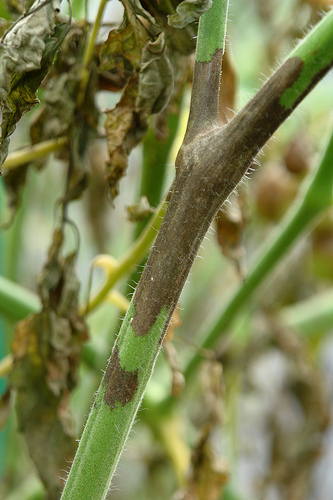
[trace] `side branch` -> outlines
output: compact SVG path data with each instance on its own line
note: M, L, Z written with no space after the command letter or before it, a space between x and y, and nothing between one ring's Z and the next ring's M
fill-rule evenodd
M190 142L200 133L218 125L218 115L220 76L225 43L226 27L229 0L213 0L212 7L202 15L199 22L198 35L191 101L189 118L184 141L185 145Z

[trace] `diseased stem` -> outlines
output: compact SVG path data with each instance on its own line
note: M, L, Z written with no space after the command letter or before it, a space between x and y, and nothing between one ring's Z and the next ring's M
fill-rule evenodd
M186 133L184 139L184 144L189 143L200 133L218 125L219 90L220 86L220 76L225 43L226 26L228 7L228 2L219 0L213 0L213 4L211 8L202 15L199 21L198 38L196 53L196 61L194 71L190 110Z

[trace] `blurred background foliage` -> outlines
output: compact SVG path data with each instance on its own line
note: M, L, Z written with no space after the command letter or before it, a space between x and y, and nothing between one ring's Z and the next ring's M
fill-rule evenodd
M160 358L111 491L110 499L135 499L316 500L332 498L333 428L330 423L333 403L333 210L328 210L296 245L233 323L222 335L214 350L200 351L202 362L183 391L182 369L191 355L199 349L200 336L209 329L233 291L246 278L247 268L258 248L278 227L309 172L315 170L332 128L333 108L332 74L328 75L311 93L264 148L249 181L241 184L219 215L206 238L181 297L177 318ZM66 216L74 223L63 228L62 255L78 250L76 264L81 283L79 300L82 304L104 278L103 264L96 266L91 280L92 263L97 254L108 254L118 259L129 249L172 182L175 156L184 134L189 103L194 31L182 53L172 50L174 70L178 72L175 91L167 110L136 126L127 171L117 186L118 196L111 201L102 175L108 158L103 110L113 108L120 100L126 64L110 78L110 68L104 67L90 80L89 115L94 133L87 152L89 182L73 196ZM227 119L254 94L295 43L332 3L328 0L255 0L230 3L227 52L222 81L221 122ZM10 191L0 179L1 224L6 224L11 217L14 201L18 206L12 224L0 233L0 274L36 293L37 279L46 260L66 184L68 158L57 155L29 167L22 194L8 206ZM75 418L75 434L79 437L124 312L114 300L108 300L86 317L89 334L85 354L79 365L79 383L71 395L70 406ZM44 498L44 490L17 424L13 400L3 395L0 412L3 430L0 436L0 498L25 500ZM48 110L45 86L38 91L42 104L22 118L11 140L11 152L49 137L40 114L59 109L52 122L60 134L73 134L71 113L62 102L57 107L48 94ZM88 23L96 17L97 5L83 0L73 0L73 18L78 20L68 53L64 47L52 71L61 72L66 92L75 78L75 58L79 56ZM118 28L124 12L120 1L108 1L97 45L97 57L103 61L103 44L110 30ZM0 316L0 339L1 359L11 352L16 320L5 313ZM118 288L128 299L140 275L143 263L131 270ZM0 16L7 20L21 12L25 2L0 2ZM162 402L172 393L173 402L170 410ZM2 394L6 395L7 378L0 379ZM137 65L136 55L132 52L131 66Z

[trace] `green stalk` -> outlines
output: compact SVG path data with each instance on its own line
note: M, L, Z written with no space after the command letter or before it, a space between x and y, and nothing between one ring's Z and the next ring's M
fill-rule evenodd
M179 113L170 113L166 126L169 132L166 140L160 140L157 138L153 128L150 128L143 142L143 161L141 182L140 191L140 197L146 196L151 207L157 207L161 200L165 178L167 163L171 147L177 133L179 118ZM137 223L135 231L135 237L138 238L146 225L148 220Z
M311 180L306 182L305 189L301 189L297 200L278 227L277 232L259 252L256 263L250 271L245 282L233 296L206 335L201 345L205 349L211 349L216 342L230 325L242 308L253 295L256 290L266 277L282 259L290 248L314 221L321 214L332 205L333 175L333 133L318 169ZM189 362L184 373L186 379L190 379L194 371L202 359L199 354L195 354Z
M32 312L38 312L41 307L40 301L37 295L22 286L16 284L10 280L0 276L0 312L16 320L22 319Z
M282 310L278 315L278 318L289 328L296 328L308 336L314 336L332 330L333 326L333 289L329 290L303 301L284 308Z
M95 43L100 27L104 10L108 0L101 0L93 27L92 31L85 46L82 63L81 77L80 82L78 93L77 102L79 107L83 104L88 83L90 75L90 65L92 60L94 56L95 47Z
M118 262L117 266L114 270L108 277L105 283L92 299L91 299L87 308L87 313L90 312L100 305L105 299L111 288L118 282L120 278L128 273L135 264L139 264L146 255L155 238L160 227L168 204L167 200L168 196L163 200L152 218L150 223L141 234L131 247Z
M225 44L226 28L228 9L228 2L219 0L214 0L211 8L202 15L199 20L198 37L196 52L196 61L201 62L207 62L211 61L213 56L216 51L221 50L224 52Z

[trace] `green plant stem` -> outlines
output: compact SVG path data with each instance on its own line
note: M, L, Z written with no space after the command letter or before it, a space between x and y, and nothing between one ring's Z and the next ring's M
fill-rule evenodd
M108 278L104 284L96 294L89 302L87 309L87 313L90 312L100 305L105 299L110 290L119 280L123 276L129 272L134 265L140 263L147 253L149 248L153 242L161 225L168 203L166 198L160 205L151 220L149 225L145 229L129 250L124 255L119 261L113 272L109 274Z
M214 324L207 332L201 346L205 349L210 349L231 324L233 320L266 277L282 259L290 248L316 218L332 204L333 176L333 134L318 169L307 187L299 193L298 199L284 219L278 229L278 233L261 249L256 263L250 271L245 282L237 291L228 303ZM196 353L189 362L184 372L185 378L189 379L200 362L202 357Z
M77 101L79 107L83 104L88 83L90 75L90 65L94 55L95 46L95 42L98 34L104 10L108 0L101 0L96 17L91 34L88 38L88 40L85 46L82 63L82 69Z
M211 8L202 15L199 20L198 37L196 52L196 61L201 62L210 62L212 59L215 52L221 50L224 52L225 44L226 30L227 18L229 2L225 0L213 0Z
M3 171L9 170L44 157L49 154L53 152L60 151L65 148L68 143L68 139L65 137L59 137L59 138L47 140L37 144L33 145L10 154L5 161L2 167Z
M309 336L320 334L323 332L328 332L333 329L333 290L331 289L308 299L284 308L279 312L278 317L288 328L296 328L306 335Z
M22 286L16 284L10 280L0 276L0 312L15 320L21 320L29 314L33 312L37 312L41 309L41 304L38 296Z
M168 118L166 126L168 130L168 136L164 141L157 138L156 133L151 126L143 142L143 161L141 182L140 191L140 197L146 196L151 207L157 207L161 200L168 158L172 144L176 136L179 122L179 113L171 113ZM148 222L145 220L136 224L135 237L138 238Z

